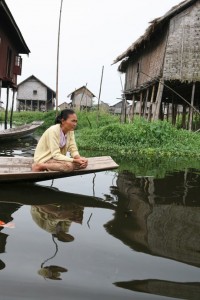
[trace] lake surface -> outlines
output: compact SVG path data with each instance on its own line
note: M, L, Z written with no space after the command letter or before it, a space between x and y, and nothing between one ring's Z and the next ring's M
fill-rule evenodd
M85 299L182 299L200 299L200 177L199 169L185 167L169 170L166 163L166 170L161 164L150 168L146 163L137 167L121 161L122 168L117 171L110 171L93 174L42 182L35 184L0 184L0 219L11 227L0 227L0 300L33 299L70 299L74 300ZM38 139L28 138L19 141L0 145L0 156L32 156Z

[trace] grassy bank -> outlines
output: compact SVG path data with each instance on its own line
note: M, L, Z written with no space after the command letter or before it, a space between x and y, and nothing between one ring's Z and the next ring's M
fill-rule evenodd
M84 112L77 112L78 118L78 124L76 132L76 137L79 148L83 150L101 151L101 153L110 154L132 161L134 156L145 156L150 160L164 157L181 158L200 158L200 133L194 133L181 129L177 129L165 121L148 122L143 119L136 118L132 124L119 124L119 117L104 113L99 114L101 115L97 119L97 112L92 112L88 113ZM40 112L14 112L13 118L13 122L19 125L20 124L29 123L35 120L43 120L44 124L40 129L39 134L54 123L55 117L55 111L54 111L44 113ZM3 121L4 113L0 113L0 120Z
M78 143L80 148L85 149L106 151L118 155L127 159L131 159L135 155L144 155L150 158L155 157L193 157L200 158L200 134L186 131L187 130L177 129L170 124L164 121L158 121L150 123L143 119L136 119L133 124L112 124L93 130L86 129L78 131Z

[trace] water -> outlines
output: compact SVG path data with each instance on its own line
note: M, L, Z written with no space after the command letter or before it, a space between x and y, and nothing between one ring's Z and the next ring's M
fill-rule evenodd
M200 227L200 204L199 200L200 186L200 173L198 169L185 168L177 170L162 172L163 176L154 176L155 172L148 170L148 177L145 171L143 176L141 167L134 172L124 168L119 172L110 171L93 174L42 182L35 184L7 184L0 185L0 220L10 223L14 228L0 227L0 300L29 299L127 299L200 299L200 241L199 237ZM16 155L31 156L37 140L31 138L27 141L21 139L21 146L8 145L0 146L1 155Z

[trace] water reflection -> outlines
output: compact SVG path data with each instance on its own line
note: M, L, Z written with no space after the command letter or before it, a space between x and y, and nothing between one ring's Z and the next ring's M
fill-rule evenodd
M169 175L162 179L156 179L152 177L137 177L128 172L123 172L118 174L117 184L118 190L114 191L118 194L118 205L114 214L114 219L105 224L105 228L109 233L122 241L131 248L137 251L175 260L193 266L200 267L200 241L199 237L200 227L200 203L199 199L200 189L200 173L187 170ZM171 282L153 279L137 280L113 283L117 286L135 291L187 299L199 299L200 289L200 282L186 283Z
M55 250L54 254L47 258L42 262L38 271L39 275L46 279L57 280L61 280L61 273L67 272L67 268L64 266L60 266L52 264L47 264L55 258L59 249L59 242L64 243L73 242L75 238L70 232L70 227L73 222L81 224L83 219L84 207L96 207L108 209L115 209L114 205L107 202L100 198L92 196L87 196L78 194L68 193L60 191L56 188L43 186L35 184L13 184L11 189L9 184L0 184L0 220L7 223L13 220L12 214L22 207L24 205L30 205L30 217L37 225L37 226L51 235L53 244L55 245ZM5 253L5 251L8 234L0 232L0 253ZM6 267L5 263L0 259L0 270ZM0 228L1 231L4 227Z
M28 228L23 237L22 244L28 242L27 234L36 227L39 231L34 235L35 241L31 240L29 254L35 256L36 263L32 259L26 275L32 276L29 288L32 287L32 279L34 275L38 278L39 286L42 278L48 279L48 282L59 281L59 286L54 292L59 294L62 282L63 292L59 299L64 299L69 287L74 287L72 294L76 295L75 290L80 290L85 296L86 290L81 285L85 274L90 275L85 284L89 291L90 299L95 299L91 295L91 285L98 289L98 283L106 293L108 288L109 299L122 294L121 300L144 297L144 293L151 294L142 299L148 299L153 295L158 295L183 299L198 299L200 292L200 283L196 277L197 271L200 265L200 243L199 239L200 221L199 215L200 211L199 195L200 191L200 172L196 169L187 169L180 171L166 175L166 173L159 179L149 175L149 169L145 174L139 169L138 173L143 175L139 177L127 171L118 173L116 184L110 187L110 194L105 188L106 175L99 178L94 178L93 194L104 195L100 198L64 192L54 187L48 187L35 184L11 184L0 184L0 220L7 222L12 221L14 212L28 205ZM4 275L11 265L11 260L5 261L3 254L9 245L9 237L10 231L4 231L0 226L0 259L0 269L5 281L9 282L11 274ZM186 274L171 274L169 270L156 271L151 269L155 262L161 262L162 266L168 265L174 269L184 270ZM84 229L72 231L73 223L82 224L83 217L88 213L87 207L101 208L104 210L93 210L93 219L87 218L83 224ZM86 181L76 178L74 191L88 192L88 184L83 184L88 180L86 176ZM59 180L56 185L63 190L70 188L70 181ZM10 250L7 257L12 256L12 262L18 257L14 250ZM14 151L19 151L19 155L24 155L22 151L13 146ZM26 154L30 156L29 147L25 147ZM99 228L103 223L107 233ZM47 236L47 240L43 241L41 233ZM67 284L64 283L65 273L68 277ZM188 277L191 273L193 277L190 283ZM22 219L26 220L27 215L23 214ZM35 286L32 292L35 297ZM54 246L49 249L46 245ZM12 156L17 152L10 152ZM135 260L139 260L136 267ZM23 283L25 278L19 279ZM146 267L145 262L150 262ZM48 250L52 251L49 256ZM84 263L82 256L84 252ZM66 264L66 255L68 260ZM46 297L50 296L51 292Z
M37 144L37 139L32 136L28 136L21 139L16 140L12 140L3 142L1 140L0 147L0 156L14 156L19 155L27 157L33 156L34 154L34 150Z
M7 223L13 220L12 214L16 211L22 206L19 204L11 203L13 204L7 203L0 203L0 221L6 224ZM6 249L6 247L7 239L9 235L2 232L1 231L5 228L0 226L0 253L5 253ZM0 261L0 270L4 269L6 265L5 264L1 259Z
M74 238L69 232L70 226L72 222L82 223L83 215L83 211L84 207L72 203L62 204L53 204L43 205L31 206L31 214L34 221L38 226L52 235L52 240L55 245L55 253L51 257L46 259L42 263L39 271L38 272L39 275L46 279L46 278L54 280L61 280L61 273L67 272L67 269L63 267L55 265L50 265L48 266L44 265L55 257L58 251L58 245L55 239L62 242L73 242Z
M199 299L200 291L200 283L198 282L183 282L185 283L177 282L166 281L162 280L151 279L147 280L135 280L127 282L119 282L115 283L116 286L130 290L145 293L164 296L173 298L182 299L190 299L197 300Z

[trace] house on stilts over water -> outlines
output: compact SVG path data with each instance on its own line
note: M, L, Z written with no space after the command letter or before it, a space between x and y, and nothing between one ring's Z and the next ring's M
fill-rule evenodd
M124 99L133 101L130 114L132 119L134 118L134 110L136 103L140 102L140 110L139 115L143 116L149 120L166 119L171 121L174 125L178 122L180 114L182 115L181 122L181 127L186 128L190 130L195 129L193 120L199 119L200 97L200 0L186 0L175 6L163 16L152 21L144 34L137 40L124 52L115 59L114 63L121 62L118 68L119 72L125 73Z
M30 51L21 33L19 28L16 23L5 1L6 0L0 0L0 103L1 101L1 94L2 88L6 88L6 100L5 123L5 130L7 127L8 109L9 95L9 91L12 90L12 98L11 115L12 115L15 95L17 88L17 76L21 75L22 69L22 58L20 54L25 54L29 55ZM10 121L12 124L12 116Z

